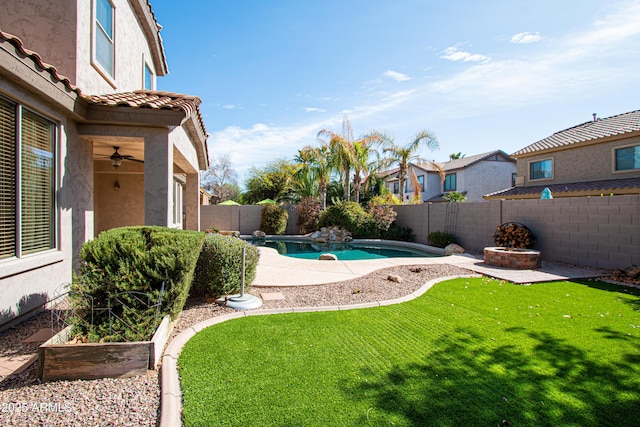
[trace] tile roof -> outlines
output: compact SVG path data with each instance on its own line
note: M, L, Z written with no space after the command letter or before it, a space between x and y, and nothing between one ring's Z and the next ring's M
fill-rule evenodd
M93 105L118 106L127 106L133 108L167 109L175 111L182 111L188 116L195 113L205 135L207 135L205 126L199 108L201 102L200 98L193 96L169 92L142 90L135 90L137 91L99 95L83 95L83 98Z
M493 151L479 154L459 159L451 160L447 162L439 163L446 171L460 169L467 167L494 155L502 155L507 160L515 162L508 154L501 150L495 150ZM428 172L440 172L430 162L422 162L420 163L411 163L411 165L416 166ZM378 176L382 177L386 177L399 171L399 168L393 168L379 173Z
M635 189L640 194L640 177L629 178L571 183L543 185L523 187L514 187L485 195L484 197L496 199L505 198L530 198L535 195L539 197L544 188L548 188L554 196L557 194L561 196L568 196L568 193L618 194L622 189L624 193L633 193Z
M67 90L81 94L80 89L73 85L68 78L58 73L57 69L53 66L44 62L38 53L25 48L23 43L20 38L4 31L0 30L0 40L3 40L11 44L24 58L29 58L37 67L51 75L54 81L62 83L66 88Z
M557 132L552 135L515 152L511 156L515 157L522 155L529 154L555 148L559 148L581 143L628 133L640 131L640 110L635 110L630 112L610 117L589 121L565 130Z

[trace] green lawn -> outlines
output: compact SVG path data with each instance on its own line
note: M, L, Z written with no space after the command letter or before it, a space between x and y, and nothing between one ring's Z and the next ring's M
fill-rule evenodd
M225 322L202 331L188 342L179 360L184 398L185 426L499 426L506 420L513 426L640 426L640 290L605 284L597 281L548 283L525 286L481 278L444 281L414 301L386 307L338 312L302 313L249 317Z

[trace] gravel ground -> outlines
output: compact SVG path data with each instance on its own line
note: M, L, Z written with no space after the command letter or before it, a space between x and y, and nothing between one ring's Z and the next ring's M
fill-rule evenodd
M36 364L22 373L0 379L0 426L156 426L158 418L160 393L158 371L148 371L146 376L121 379L62 381L39 383L36 377ZM266 301L262 308L278 308L353 304L397 298L411 293L433 278L452 275L471 274L468 270L444 264L435 265L402 266L383 269L353 280L323 285L291 287L255 287L249 293L257 295L268 292L281 292L286 300ZM50 314L45 312L14 328L0 333L0 356L31 353L37 351L37 345L25 345L21 341L39 329L50 326ZM233 309L218 306L205 298L193 298L188 301L174 329L172 336L201 321L213 317L234 312ZM403 279L398 283L387 280L390 274L399 276Z

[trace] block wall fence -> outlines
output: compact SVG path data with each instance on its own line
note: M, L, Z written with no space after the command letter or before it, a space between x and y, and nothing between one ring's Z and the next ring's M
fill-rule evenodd
M461 245L469 251L482 253L484 246L494 246L493 235L498 225L507 222L517 222L526 225L535 234L537 242L534 248L542 251L542 260L609 269L626 268L632 265L640 265L640 195L614 196L519 200L496 200L468 203L445 203L393 206L398 214L397 225L410 227L416 237L416 242L426 244L428 234L433 231L446 231L454 234ZM213 227L223 230L237 230L244 234L250 234L259 228L262 206L201 206L201 229ZM296 207L288 206L289 218L286 234L298 234Z

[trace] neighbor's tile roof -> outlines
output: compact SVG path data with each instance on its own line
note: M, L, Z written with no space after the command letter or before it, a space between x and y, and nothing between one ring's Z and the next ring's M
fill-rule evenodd
M640 110L636 110L630 112L606 118L598 119L594 121L590 121L556 133L515 152L511 156L516 157L519 155L529 154L555 148L564 147L574 144L620 135L632 132L640 131Z
M640 193L640 177L638 178L629 178L595 181L573 183L544 185L521 187L514 187L485 195L484 198L526 198L535 195L539 196L544 189L548 187L553 195L567 196L570 193L581 193L590 192L596 194L616 194L621 190L626 190L625 193L635 189Z
M205 135L207 135L203 120L199 108L201 102L200 98L193 96L169 92L142 90L135 90L137 91L99 95L85 95L82 97L89 102L96 105L115 106L126 106L134 108L169 109L175 111L183 111L188 116L195 113Z
M51 76L55 82L60 82L65 86L67 90L80 94L81 92L79 88L72 84L68 78L58 73L57 69L54 66L44 62L38 53L25 48L21 39L9 33L4 32L0 29L0 40L3 40L11 44L24 58L28 58L39 68L51 75Z
M459 159L451 160L447 162L439 163L445 171L461 169L483 160L494 155L502 155L507 160L515 162L515 160L510 159L508 154L501 150L495 150L488 152L479 154ZM438 172L438 169L434 167L431 163L425 162L420 163L411 163L411 165L416 166L428 172ZM378 176L384 178L399 171L399 168L394 168L378 173Z

